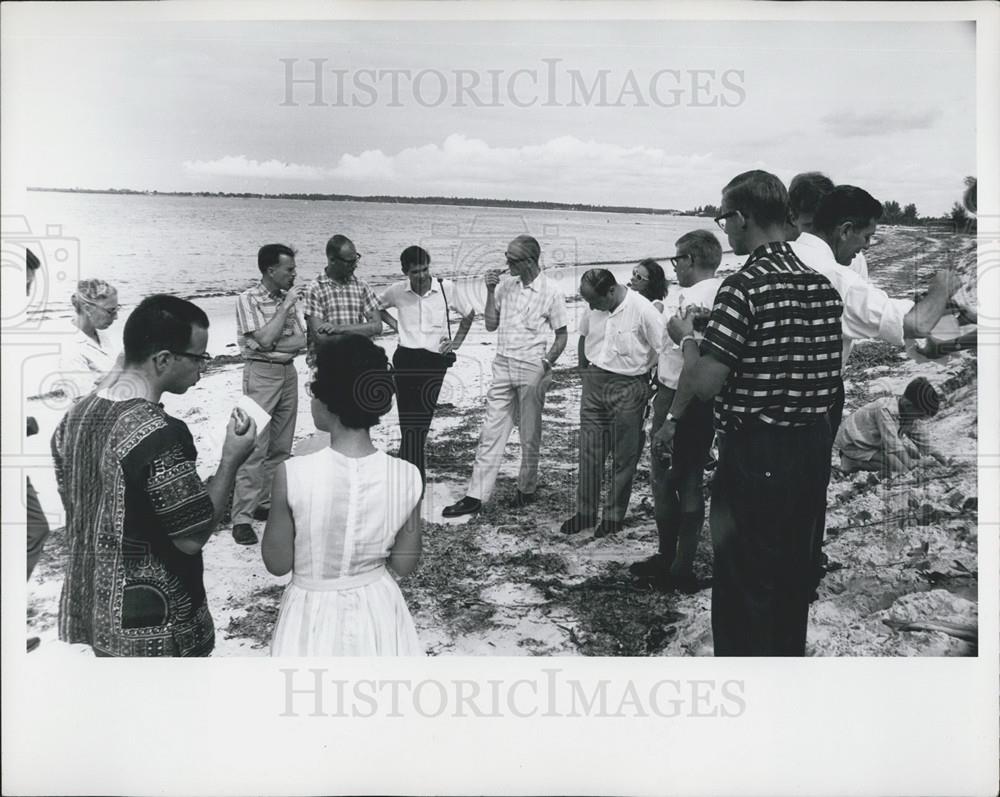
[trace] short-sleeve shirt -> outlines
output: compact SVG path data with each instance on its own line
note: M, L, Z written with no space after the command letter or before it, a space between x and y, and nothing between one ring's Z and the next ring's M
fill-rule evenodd
M66 642L90 644L96 651L115 656L206 656L214 647L214 629L206 602L201 554L184 554L172 542L177 538L204 531L214 516L213 504L196 470L196 449L185 423L166 414L161 406L140 398L116 402L94 392L77 403L62 420L51 441L57 479L66 514L66 531L69 550L59 612L59 637Z
M664 315L670 317L677 313L683 313L689 306L712 308L715 302L715 296L722 281L719 277L713 277L696 282L693 286L672 288L666 297ZM681 349L670 337L665 328L662 346L657 366L657 378L660 383L672 389L677 389L684 361ZM694 332L696 339L701 339L700 333Z
M441 343L448 339L448 311L454 311L464 318L475 311L465 295L456 291L451 280L443 280L443 292L438 282L433 282L431 288L422 296L414 293L408 279L393 284L380 295L380 301L384 307L398 309L399 344L406 348L427 350L435 353L439 352Z
M499 313L499 323L497 353L515 360L534 363L544 357L552 340L550 332L567 326L567 317L564 295L556 284L540 274L526 287L520 278L504 277L495 290L494 300Z
M368 283L352 275L346 284L334 281L325 274L321 274L310 286L307 292L303 311L306 318L315 317L318 321L341 325L366 323L368 314L373 313L377 314L383 307L377 296ZM315 356L315 342L309 335L310 361Z
M627 376L635 376L648 373L656 362L664 332L663 314L650 302L638 293L626 288L624 299L613 311L590 310L582 316L578 330L580 335L584 337L584 353L590 363L604 370Z
M804 265L785 242L774 242L757 247L740 270L726 278L720 287L701 345L701 354L710 355L728 367L731 371L715 403L716 426L731 431L755 419L778 426L808 426L818 421L832 405L841 380L841 299L828 279Z
M272 320L277 312L286 293L282 291L270 292L262 281L256 285L239 294L236 301L237 335L237 342L244 359L281 363L286 363L294 360L295 352L264 351L252 335ZM305 324L301 314L300 306L297 302L292 311L287 313L279 338L287 338L305 332Z
M98 383L113 369L118 355L118 350L107 330L95 330L96 341L71 322L59 331L71 338L62 345L59 365L60 373L60 380L67 390L72 390L75 394L69 398L75 401L93 391Z

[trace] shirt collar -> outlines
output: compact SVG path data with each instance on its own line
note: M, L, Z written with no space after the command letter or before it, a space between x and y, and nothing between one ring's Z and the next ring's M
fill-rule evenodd
M790 252L790 248L787 242L777 241L761 244L752 252L744 264L744 266L750 265L760 259L768 257L771 254L786 255Z
M522 289L537 292L542 292L543 284L542 282L545 278L543 274L539 273L531 283L526 286L520 278L516 278L516 282L520 285Z
M433 293L440 292L440 289L437 280L432 280L431 286L427 293L423 295L420 295L413 291L408 279L405 282L406 286L405 291L419 298L423 298Z
M800 245L805 248L822 251L824 255L833 256L833 252L828 243L821 238L811 233L803 232L795 242L793 248Z
M336 288L345 288L357 282L357 277L353 273L347 283L341 283L330 278L325 272L320 274L317 279L320 284L328 284Z
M272 299L279 300L283 297L283 292L279 289L273 292L269 290L263 280L261 280L258 285L258 292L262 295Z

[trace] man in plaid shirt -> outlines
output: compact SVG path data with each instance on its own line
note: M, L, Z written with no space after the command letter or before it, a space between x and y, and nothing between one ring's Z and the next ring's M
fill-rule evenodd
M337 335L356 334L374 337L382 332L381 311L383 307L377 296L367 282L357 278L354 274L361 256L350 239L338 234L330 238L326 246L327 268L309 287L305 300L304 313L308 328L309 348L308 363L314 366L316 346Z
M681 346L684 362L676 396L653 446L653 455L669 456L678 419L684 416L692 396L715 399L715 421L721 437L719 461L713 482L710 518L714 552L712 619L715 656L804 656L809 602L814 586L813 550L826 508L826 491L831 469L829 410L837 394L841 365L841 298L827 278L803 265L786 242L787 192L778 177L759 170L738 175L724 188L717 220L735 254L750 255L742 268L722 281L700 347L693 334L693 318L674 316L668 323L668 333Z

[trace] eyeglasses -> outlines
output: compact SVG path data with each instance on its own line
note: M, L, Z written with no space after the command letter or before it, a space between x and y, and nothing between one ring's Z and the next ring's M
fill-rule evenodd
M211 355L207 353L199 354L188 352L184 352L169 350L169 352L177 356L187 357L187 358L198 361L201 363L208 363L213 359Z
M689 254L682 254L667 258L670 263L675 269L680 262L684 260L691 260L692 256Z
M743 219L743 213L739 210L733 210L714 218L714 220L721 230L725 232L728 225L728 220L732 217L738 215Z
M509 263L515 263L524 262L532 260L532 256L520 256L522 257L513 256L509 253L505 253L505 261Z
M78 300L102 310L109 314L113 315L118 313L121 305L117 304L111 307L105 306L96 301L77 295Z
M350 264L357 263L361 259L362 255L356 253L355 258L345 258L338 255L334 255L333 258L338 261Z

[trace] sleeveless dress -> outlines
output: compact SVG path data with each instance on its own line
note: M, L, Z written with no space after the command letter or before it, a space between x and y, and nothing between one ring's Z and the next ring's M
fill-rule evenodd
M349 458L327 447L312 454L286 460L287 500L295 523L293 576L282 597L270 649L271 656L368 656L423 655L413 620L393 576L386 570L386 560L399 530L420 500L422 484L417 467L379 451L361 458Z

